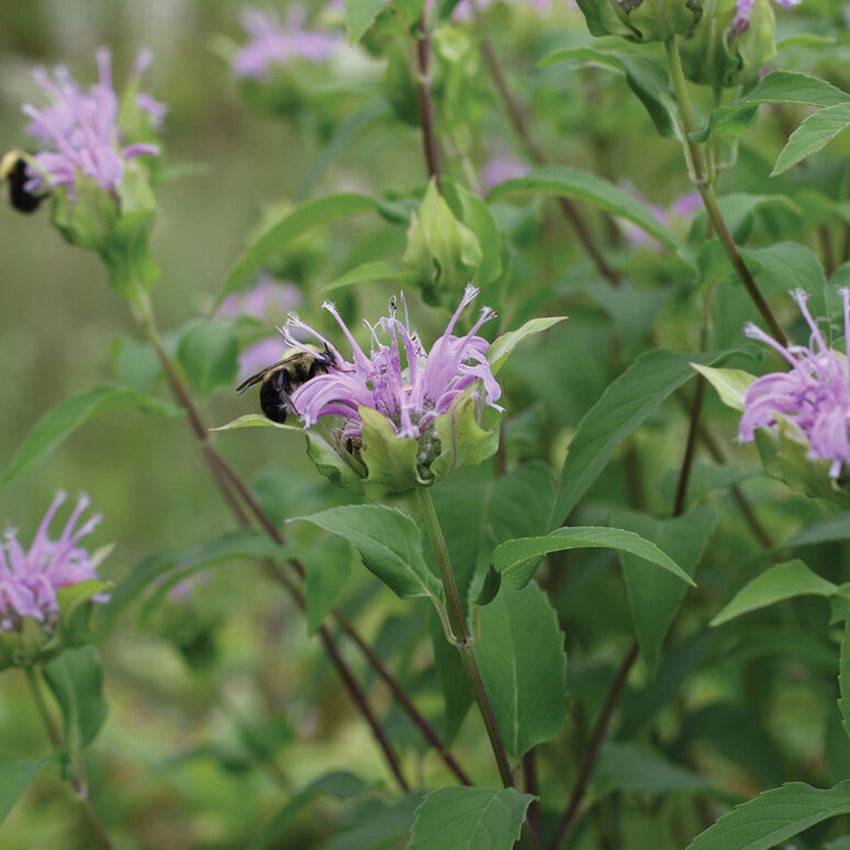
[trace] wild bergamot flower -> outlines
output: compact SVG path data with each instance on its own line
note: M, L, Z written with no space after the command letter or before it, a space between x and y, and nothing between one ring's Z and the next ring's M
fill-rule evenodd
M485 355L490 343L476 334L482 325L497 314L485 306L467 334L460 336L453 333L461 314L479 292L470 284L445 330L428 351L410 327L406 314L403 322L398 316L398 303L407 311L403 297L391 303L389 314L369 328L372 343L368 354L362 349L332 303L322 305L335 318L352 349L351 361L345 359L330 341L292 314L283 329L286 345L304 349L303 336L317 340L334 360L335 366L304 383L292 394L291 405L306 427L322 423L340 455L365 467L360 476L397 490L431 483L464 463L477 463L495 451L495 430L486 430L480 426L484 407L500 413L504 409L496 403L502 393Z
M810 458L829 461L829 475L833 480L838 478L846 464L850 463L850 440L847 435L850 424L850 375L847 355L829 348L819 327L807 307L808 295L802 291L792 293L811 330L809 346L793 345L783 346L754 325L748 325L744 333L769 345L789 362L791 371L769 373L752 382L744 397L745 408L741 419L739 434L741 441L754 441L756 429L775 424L778 416L796 426L799 435L808 445ZM850 290L842 291L844 304L845 346L850 346Z
M41 110L30 104L23 105L22 111L30 118L29 130L45 147L33 157L39 168L30 168L27 191L36 192L63 186L73 189L81 176L92 178L105 191L113 193L122 182L128 161L142 155L158 156L159 146L146 142L125 143L125 133L119 123L120 101L112 84L110 52L104 48L96 52L98 82L85 91L70 75L66 67L58 66L51 77L43 68L34 73L37 82L53 101ZM149 96L136 95L135 110L148 115L152 126L160 125L166 108ZM128 85L135 86L150 62L150 52L144 51L139 57L131 73ZM45 177L49 182L49 187L44 186Z

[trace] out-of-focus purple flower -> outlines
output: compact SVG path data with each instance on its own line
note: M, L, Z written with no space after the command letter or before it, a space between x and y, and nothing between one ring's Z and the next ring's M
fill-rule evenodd
M660 223L666 226L677 225L684 230L690 220L702 207L702 201L699 192L695 191L689 192L675 199L667 209L651 203L632 185L625 186L631 195L643 203ZM623 221L622 225L625 238L631 247L638 247L647 246L659 251L663 250L662 244L640 227L629 221Z
M735 35L745 32L749 28L753 11L755 0L737 0L736 5L736 14L729 28L729 35ZM800 4L803 0L773 0L777 3L787 9Z
M341 438L360 437L363 425L358 409L362 406L375 410L390 422L397 435L417 439L426 435L436 418L449 411L452 404L471 384L482 382L485 403L498 410L503 410L496 402L502 393L485 356L490 342L475 334L481 325L497 314L486 306L468 334L455 337L453 330L463 310L477 295L479 290L468 284L462 300L443 333L428 352L410 329L408 321L397 318L395 307L373 327L364 322L371 331L371 349L368 355L362 350L332 304L326 301L323 306L333 315L351 345L353 362L346 361L329 341L294 316L290 316L283 330L287 345L304 348L295 335L299 331L313 336L323 344L335 359L337 366L301 385L292 396L292 406L308 428L327 415L343 419ZM388 339L386 343L381 341L379 333Z
M326 58L340 41L338 34L329 31L304 29L306 14L303 7L297 4L289 7L284 25L275 13L262 11L248 7L241 12L241 24L252 39L236 53L232 61L233 71L237 77L261 79L267 75L273 66L286 64L292 57L297 56L312 62L318 62Z
M260 320L278 320L296 308L301 300L301 293L293 283L286 281L280 281L265 271L260 276L254 288L244 293L232 293L222 300L217 312L220 317L233 317L244 315Z
M792 367L790 371L770 373L755 380L749 387L744 399L745 409L740 422L739 437L744 442L753 442L755 429L775 424L778 415L794 424L808 444L810 458L830 461L829 477L837 478L845 464L850 463L850 441L847 436L850 423L850 375L847 357L829 349L817 324L807 308L808 294L798 291L793 294L812 332L808 346L790 345L786 348L755 326L749 324L744 331L748 336L766 343L784 357ZM850 291L843 290L845 329L845 347L850 346Z
M30 131L41 143L53 149L39 151L34 157L53 187L65 185L72 187L79 173L95 179L104 190L112 192L121 182L127 161L141 155L159 155L158 145L137 143L124 146L123 134L118 126L119 100L112 83L110 52L101 48L96 54L99 76L99 81L86 92L73 79L65 66L56 67L52 77L43 69L38 69L33 76L52 99L52 103L40 110L28 103L21 108L30 119ZM42 175L31 168L25 190L34 193L44 189ZM139 108L150 113L155 123L157 115L162 115L164 108L150 97ZM149 61L149 53L143 53L131 74L131 81L142 73Z
M482 168L481 177L482 188L487 192L496 185L509 179L523 177L529 172L530 165L512 154L497 154L489 159Z
M281 359L284 350L279 334L271 337L267 337L253 343L240 352L238 364L239 382L243 381Z
M0 543L0 630L11 631L19 628L22 618L29 616L43 623L52 621L59 609L57 591L88 579L97 579L98 560L90 556L87 550L78 545L81 538L92 532L102 518L99 514L91 517L75 530L77 522L90 503L89 497L81 496L58 540L48 538L48 528L56 512L66 499L68 494L59 492L42 520L29 551L25 552L17 539L15 530L9 529ZM99 602L109 601L107 596L97 594L91 598Z

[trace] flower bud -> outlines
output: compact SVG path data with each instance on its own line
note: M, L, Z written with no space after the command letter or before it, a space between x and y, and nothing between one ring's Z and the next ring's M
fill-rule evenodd
M707 0L702 20L690 37L681 42L681 52L683 67L687 78L698 83L722 87L731 87L750 81L775 53L774 41L775 19L770 0Z
M632 41L642 42L663 41L674 35L689 35L697 25L702 14L702 0L578 0L578 4L585 17L591 33L596 36L619 35Z

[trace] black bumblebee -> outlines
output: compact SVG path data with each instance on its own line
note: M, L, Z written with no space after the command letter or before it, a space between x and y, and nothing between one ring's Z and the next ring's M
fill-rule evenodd
M28 191L25 186L29 179L26 158L18 151L11 151L3 156L0 162L0 182L4 181L8 183L8 191L9 201L12 207L22 213L31 213L37 210L49 193L36 193Z
M333 356L327 348L322 351L305 346L305 348L294 348L284 352L282 359L266 367L243 382L236 390L241 393L260 382L260 404L262 412L271 420L283 424L286 420L287 414L292 411L291 396L297 388L318 375L327 373L329 369L337 366Z

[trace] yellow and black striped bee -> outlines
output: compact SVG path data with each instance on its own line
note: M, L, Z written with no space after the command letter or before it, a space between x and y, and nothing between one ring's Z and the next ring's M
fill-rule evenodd
M30 176L27 170L27 162L24 156L18 151L10 151L0 159L0 182L7 182L9 201L12 207L22 213L31 213L37 210L43 200L48 196L49 192L31 192L24 187Z
M292 348L283 353L282 359L266 367L250 377L236 389L241 393L260 382L260 404L262 412L271 420L282 424L293 409L291 403L291 396L297 388L318 375L327 373L329 369L337 365L332 353L325 348L323 352L312 346L302 348Z

